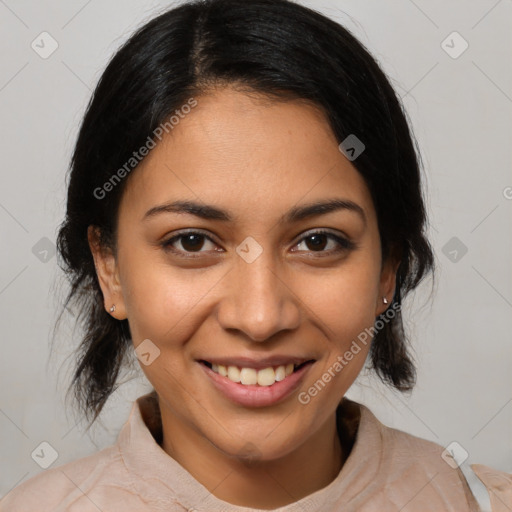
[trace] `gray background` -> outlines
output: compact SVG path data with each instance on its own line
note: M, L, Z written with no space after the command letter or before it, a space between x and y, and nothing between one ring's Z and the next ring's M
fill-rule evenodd
M407 324L419 367L417 385L411 396L394 393L363 373L348 395L368 405L382 422L446 446L456 440L470 455L465 464L477 462L512 472L512 462L511 235L512 190L511 151L512 74L511 69L512 0L449 1L416 0L302 1L342 23L367 46L391 78L409 113L425 164L431 239L437 255L439 271L435 289L428 280L405 304ZM73 318L68 316L59 333L51 360L49 349L53 326L66 289L53 254L57 226L62 220L65 203L65 174L81 117L92 91L109 58L132 31L171 3L146 0L74 1L0 0L0 37L2 46L0 75L1 143L0 227L1 231L0 315L3 335L0 362L0 495L43 470L31 455L44 440L57 452L53 467L92 453L114 442L135 398L150 389L139 371L114 394L99 422L88 434L64 401L78 336L73 336ZM50 49L51 40L38 37L46 30L59 46L46 60L32 49L31 44ZM465 40L469 46L461 55Z

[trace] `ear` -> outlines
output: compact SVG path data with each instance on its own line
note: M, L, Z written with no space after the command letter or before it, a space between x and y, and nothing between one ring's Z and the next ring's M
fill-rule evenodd
M87 232L89 245L95 264L96 272L103 296L105 309L110 315L119 320L127 319L126 312L119 276L118 268L115 256L111 250L101 245L99 228L90 225ZM111 313L110 308L115 304L115 311Z
M383 263L382 267L379 285L379 291L376 302L375 316L378 316L387 310L394 296L396 284L396 276L400 263L401 262L392 256L391 256ZM383 302L384 296L388 301L388 305Z

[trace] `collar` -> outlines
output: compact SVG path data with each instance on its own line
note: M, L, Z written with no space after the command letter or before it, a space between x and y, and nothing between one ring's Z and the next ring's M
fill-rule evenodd
M141 494L147 494L143 482L160 481L165 494L160 500L178 503L186 509L201 511L221 510L225 512L264 512L258 509L236 506L217 498L161 448L162 434L162 426L157 394L155 390L138 398L134 403L128 419L120 431L117 443L125 464ZM343 397L336 411L338 431L344 450L350 453L336 478L327 486L291 504L273 510L276 512L304 512L304 510L328 510L343 494L343 501L348 502L364 489L369 490L376 485L376 476L382 457L382 425L367 407Z

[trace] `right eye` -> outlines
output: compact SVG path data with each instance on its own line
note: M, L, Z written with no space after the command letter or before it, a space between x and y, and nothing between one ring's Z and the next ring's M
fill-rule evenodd
M205 240L215 244L211 238L202 232L194 231L189 231L180 233L167 240L162 243L164 249L169 250L181 257L190 258L198 257L191 255L186 255L189 254L207 252L209 251L201 251L205 244ZM181 249L176 247L177 245L181 245Z

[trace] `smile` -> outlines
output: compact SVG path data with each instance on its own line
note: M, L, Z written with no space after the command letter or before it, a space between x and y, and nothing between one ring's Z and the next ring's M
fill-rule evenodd
M247 407L262 407L274 405L282 401L292 394L300 385L315 361L310 359L285 364L269 365L262 365L258 368L240 365L215 363L204 360L197 361L213 387L226 398L235 403Z
M241 367L233 365L226 366L226 365L211 363L207 361L200 361L214 372L224 377L227 377L230 381L244 385L249 385L270 386L285 379L285 378L312 361L308 361L298 364L289 363L285 365L269 366L260 370L250 367Z

